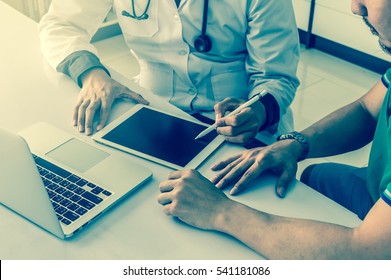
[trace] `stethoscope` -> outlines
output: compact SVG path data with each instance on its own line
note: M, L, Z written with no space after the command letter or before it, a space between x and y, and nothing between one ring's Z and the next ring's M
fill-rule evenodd
M209 0L204 0L203 12L202 29L201 35L200 35L196 38L194 42L194 46L197 51L198 52L205 53L210 51L212 47L212 43L211 39L206 33L207 26L208 10L208 4ZM136 20L145 20L149 18L148 13L147 14L150 4L150 0L148 0L147 4L144 11L141 15L137 15L135 8L135 0L132 0L132 14L127 11L123 10L121 14L124 16L132 18Z

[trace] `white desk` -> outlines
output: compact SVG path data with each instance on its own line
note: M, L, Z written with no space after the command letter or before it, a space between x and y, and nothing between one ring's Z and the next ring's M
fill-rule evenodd
M107 213L102 216L70 240L62 241L42 230L4 207L0 205L0 259L260 259L259 255L238 241L224 234L196 229L165 216L161 206L157 203L158 183L165 178L169 169L130 155L125 156L153 170L155 177L140 189ZM79 134L71 124L71 114L79 89L71 80L49 68L40 53L37 24L0 1L0 26L1 30L0 59L0 127L17 132L38 121L45 121L89 141L87 136ZM354 226L361 222L356 216L333 202L298 182L294 183L285 199L281 200L274 195L274 179L270 176L263 176L247 191L234 198L257 209L281 215L307 218ZM239 152L241 148L226 144L200 169L207 176L211 176L208 166L230 154ZM147 92L142 92L154 105L180 114L180 111L152 96ZM115 106L111 119L116 117L133 105L123 102ZM130 87L134 86L123 77L113 74L117 79Z

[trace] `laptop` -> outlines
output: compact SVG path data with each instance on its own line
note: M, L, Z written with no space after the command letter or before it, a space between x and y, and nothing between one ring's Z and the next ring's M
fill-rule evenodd
M38 123L16 134L0 129L0 203L54 235L62 239L69 238L101 214L152 177L152 172L146 168L127 159L81 140L66 132L45 123Z

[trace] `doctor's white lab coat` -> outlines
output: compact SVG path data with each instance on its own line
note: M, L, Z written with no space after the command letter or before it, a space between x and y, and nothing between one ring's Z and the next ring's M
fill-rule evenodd
M69 55L75 51L86 50L99 56L90 39L100 26L110 9L114 6L122 32L127 44L140 63L140 73L136 78L140 85L148 89L186 111L212 111L215 103L229 97L247 99L265 89L274 96L279 105L281 117L280 125L263 133L265 137L260 137L263 142L270 143L277 134L292 130L293 121L289 107L294 97L298 82L296 72L299 54L299 44L291 0L209 0L207 32L213 43L211 51L207 53L198 53L194 47L194 41L201 33L204 0L182 0L178 9L174 0L151 0L147 11L148 19L139 20L123 16L122 11L133 14L132 4L133 0L53 0L50 10L42 19L39 26L43 52L51 65L55 68ZM149 0L134 0L135 12L139 16L144 12Z

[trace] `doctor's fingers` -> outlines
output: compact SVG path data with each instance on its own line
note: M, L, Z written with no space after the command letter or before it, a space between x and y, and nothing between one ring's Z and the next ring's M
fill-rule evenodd
M92 128L94 117L97 111L101 105L101 101L94 96L93 99L92 97L89 104L85 110L85 134L87 135L91 135L92 133Z
M112 104L112 102L108 102L107 100L101 100L100 115L99 122L97 126L97 131L100 131L106 125L110 112Z
M121 94L120 92L119 97L129 99L137 103L145 105L149 105L149 101L143 98L143 96L139 94L134 92L127 88L128 87L123 86L121 89Z
M232 98L225 98L224 100L214 105L214 109L216 116L223 116L229 111L232 111L238 107L243 103L243 101L238 99ZM218 119L217 117L215 118Z
M251 140L251 138L255 136L258 131L259 127L258 121L257 121L256 117L251 117L254 115L243 112L233 116L228 116L223 118L218 121L216 130L218 134L228 137L233 137L238 139L235 141L231 141L229 142L242 143L245 141ZM245 109L247 113L248 108Z
M216 123L217 127L226 127L224 126L239 127L244 125L248 122L252 120L251 119L255 117L254 115L254 111L250 108L245 108L236 114L228 116L228 115L217 120Z
M229 136L221 134L221 135L225 136L225 140L228 142L243 145L245 145L249 143L256 137L257 131L255 130L250 130L242 133L238 134L234 136Z
M86 100L80 99L74 109L73 118L73 122L76 127L77 124L79 132L84 132L85 128L85 111L88 106L89 106L91 100L87 99Z

